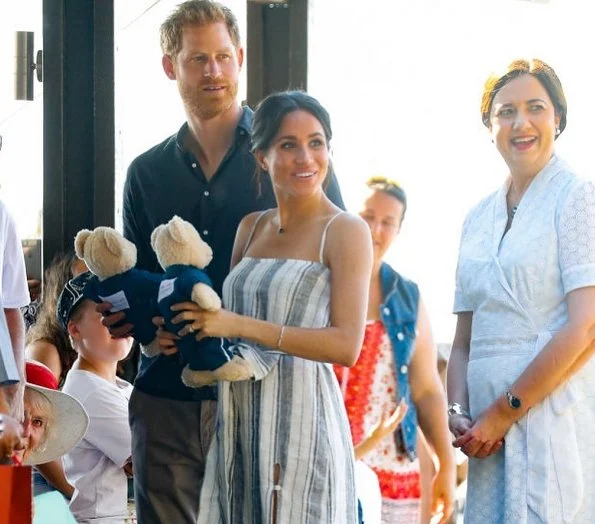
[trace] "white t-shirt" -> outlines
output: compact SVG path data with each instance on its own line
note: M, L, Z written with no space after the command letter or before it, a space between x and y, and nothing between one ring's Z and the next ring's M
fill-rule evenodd
M131 455L131 435L128 418L128 402L133 388L129 383L120 379L114 384L90 372L72 369L67 376L62 390L80 401L89 415L89 427L83 440L62 458L67 480L76 488L70 503L70 508L78 523L91 522L95 524L123 522L128 517L127 500L127 479L123 467Z
M16 225L3 202L0 200L0 302L4 308L18 308L29 304L30 299L27 282L23 250L20 239L17 233Z

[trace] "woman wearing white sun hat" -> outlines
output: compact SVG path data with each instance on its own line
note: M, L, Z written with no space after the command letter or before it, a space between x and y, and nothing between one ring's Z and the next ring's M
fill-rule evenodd
M16 459L26 465L35 465L49 462L61 457L79 442L85 434L88 424L88 417L82 405L74 398L69 395L57 390L57 382L51 370L44 365L34 361L26 361L26 374L24 438L27 442L26 448L16 453Z
M51 370L44 365L34 361L26 361L26 384L24 396L25 416L23 431L24 449L15 452L13 459L14 464L34 465L47 463L59 458L75 446L84 436L88 426L88 417L82 405L75 399L57 389L57 382ZM34 500L34 524L69 524L75 522L63 496L56 490L38 492L36 488Z

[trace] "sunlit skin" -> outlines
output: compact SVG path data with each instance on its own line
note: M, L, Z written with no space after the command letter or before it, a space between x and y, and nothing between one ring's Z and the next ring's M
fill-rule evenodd
M84 300L77 308L68 324L68 331L74 342L75 348L79 354L79 361L82 357L88 361L106 362L110 363L124 359L128 354L132 345L132 338L113 338L106 327L101 323L102 315L96 309L96 304L89 300Z
M47 425L46 417L41 413L34 411L30 402L31 390L25 387L24 399L25 411L25 418L23 424L23 441L24 449L15 451L15 455L20 463L27 458L32 451L38 448L40 444L43 440Z
M302 110L295 110L285 116L278 132L266 152L257 151L258 162L265 171L271 174L272 182L278 198L293 198L313 194L319 190L327 174L329 165L329 151L323 128L318 119L309 112Z
M73 278L89 270L84 260L78 258L73 261L73 262L71 266L71 273L73 277Z
M374 252L374 268L378 269L386 252L400 232L404 206L398 199L384 192L375 190L377 191L370 191L369 196L364 200L362 208L359 214L369 226L372 236Z
M235 47L226 26L223 22L198 26L191 25L184 28L182 35L182 48L176 57L163 56L162 64L168 78L177 80L179 92L187 111L199 118L206 120L213 118L235 106L238 89L239 76L243 60L243 49Z
M511 81L502 87L494 97L490 120L490 128L493 140L498 150L509 167L513 178L529 181L546 166L553 154L556 129L561 120L556 114L554 106L546 90L537 78L527 73Z

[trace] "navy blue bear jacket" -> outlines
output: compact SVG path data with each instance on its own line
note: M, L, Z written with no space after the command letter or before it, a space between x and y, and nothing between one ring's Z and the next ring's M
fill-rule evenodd
M203 283L211 287L211 282L205 271L199 269L194 266L178 264L167 268L162 280L158 297L158 307L161 315L165 320L165 329L173 333L177 333L183 328L184 324L172 324L171 319L179 312L174 312L170 309L173 304L191 300L192 288L196 283ZM191 370L215 370L230 360L232 355L228 348L232 345L229 340L216 337L205 338L200 341L196 341L196 333L189 333L176 342L177 347Z
M157 328L152 322L152 318L158 315L157 302L158 290L162 279L161 275L133 268L123 273L109 277L102 282L97 276L93 276L86 285L84 291L84 296L96 302L110 302L112 306L111 313L123 311L127 317L114 327L127 323L131 323L134 327L132 334L136 340L142 344L147 345L154 340Z

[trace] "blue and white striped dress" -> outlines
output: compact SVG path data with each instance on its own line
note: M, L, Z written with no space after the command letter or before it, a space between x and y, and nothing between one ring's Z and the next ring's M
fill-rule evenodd
M291 356L261 347L241 344L239 352L253 364L256 371L255 380L239 382L220 382L218 388L219 396L216 433L209 451L200 504L199 523L263 523L357 523L357 501L355 491L353 448L341 393L331 365ZM225 307L238 313L284 325L317 328L328 326L330 317L330 270L320 262L290 259L269 259L245 257L230 273L224 284L223 292Z

